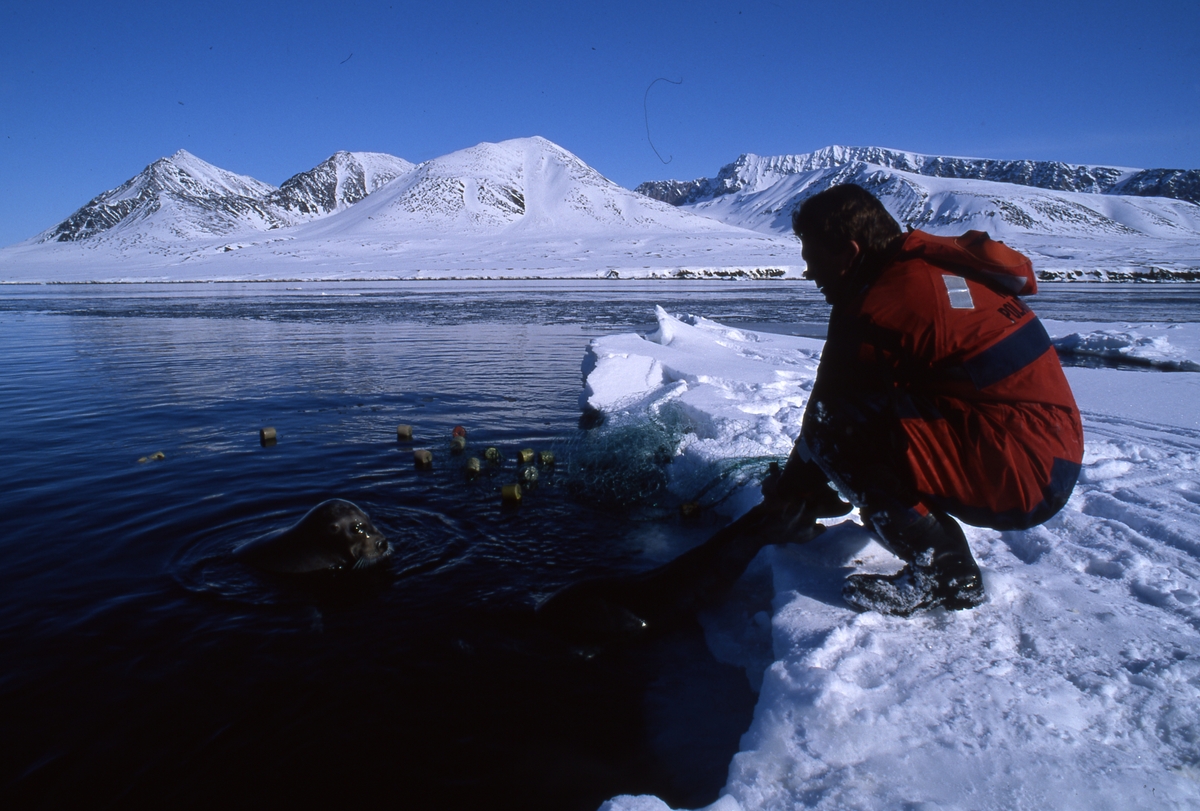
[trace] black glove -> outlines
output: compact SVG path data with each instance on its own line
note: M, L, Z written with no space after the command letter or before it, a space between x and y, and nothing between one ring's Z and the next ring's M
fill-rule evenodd
M762 505L763 518L761 531L771 534L775 538L774 543L805 543L817 537L825 528L816 522L817 518L844 515L852 509L850 505L842 502L823 479L815 486L811 486L802 490L791 485L795 485L795 477L789 479L777 463L772 462L763 480L761 488L764 498Z
M776 462L771 463L761 488L765 501L782 500L792 502L802 502L814 521L818 518L837 517L847 514L853 509L852 505L842 500L836 490L830 487L824 472L814 462L801 460L794 451L782 471Z

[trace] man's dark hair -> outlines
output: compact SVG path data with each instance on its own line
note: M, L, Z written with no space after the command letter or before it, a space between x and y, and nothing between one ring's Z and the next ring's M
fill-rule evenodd
M876 197L861 187L851 183L834 186L811 197L792 213L793 232L802 239L808 239L827 247L841 247L853 240L867 257L878 256L886 250L892 241L903 233L900 226Z

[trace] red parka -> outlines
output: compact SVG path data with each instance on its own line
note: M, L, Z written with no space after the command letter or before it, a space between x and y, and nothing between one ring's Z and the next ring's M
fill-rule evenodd
M854 298L835 306L813 398L835 391L842 403L857 397L887 397L899 427L907 473L921 500L971 523L1003 529L1030 527L1047 519L1066 502L1078 475L1084 449L1080 414L1055 351L1042 324L1017 296L1036 293L1036 281L1029 259L982 232L971 231L959 237L940 237L912 230L894 256Z

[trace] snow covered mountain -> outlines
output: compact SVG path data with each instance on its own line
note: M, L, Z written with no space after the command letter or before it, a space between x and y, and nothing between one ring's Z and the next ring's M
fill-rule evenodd
M93 239L99 236L122 237L135 244L148 239L186 239L202 235L226 234L246 229L263 230L287 224L289 220L268 201L275 187L249 177L234 174L213 166L182 149L169 157L159 159L122 185L99 195L62 222L35 238L39 242L67 242Z
M317 217L347 208L373 193L392 180L412 170L415 166L411 162L383 153L339 151L313 169L296 175L285 181L270 197L271 202L298 217Z
M485 143L416 165L388 154L339 151L315 168L289 178L279 188L220 169L183 150L158 160L121 186L100 195L59 224L35 238L37 242L71 242L103 238L124 247L142 246L149 241L186 248L202 238L234 236L297 226L334 215L327 226L307 233L325 236L374 234L445 233L484 233L508 227L587 230L621 227L713 232L727 229L634 193L607 180L574 155L544 139L535 137L494 144ZM348 210L400 177L405 176L368 208L349 216Z
M712 220L648 198L611 182L569 151L537 136L475 146L424 162L355 206L289 230L287 242L238 250L244 262L269 251L274 258L353 269L356 274L386 272L391 278L440 277L471 278L571 276L778 276L796 270L801 260L794 238L767 235Z
M278 188L250 177L231 173L206 162L182 149L171 156L159 159L119 187L99 195L62 222L35 238L37 242L69 242L102 238L123 247L163 247L200 238L265 231L285 227L346 208L414 167L410 162L386 154L339 152L309 171L295 175Z
M1200 206L1185 197L1198 198L1200 171L1148 170L1030 161L999 161L931 156L877 148L829 147L809 154L766 157L746 154L721 169L716 177L687 181L658 181L640 184L638 191L692 212L763 233L789 235L791 211L810 196L839 183L856 183L875 194L902 225L941 234L955 234L971 229L984 230L1032 256L1042 278L1113 280L1154 279L1200 279ZM1175 196L1150 196L1156 192Z
M922 174L856 159L853 152L843 153L845 161L829 163L840 154L831 149L809 155L772 157L742 156L713 179L695 180L685 196L679 184L663 186L663 196L675 196L680 207L736 225L772 233L790 233L790 212L807 198L838 183L857 183L878 196L900 223L943 234L974 228L1007 237L1018 234L1200 236L1200 206L1184 200L1053 189L1011 181ZM1111 169L1061 165L1057 167L1021 167L1017 180L1039 180L1049 185L1090 189L1120 187ZM654 193L658 188L642 184L643 193ZM941 159L928 159L927 166Z
M1200 206L1186 198L1197 198L1200 173L1034 162L939 157L877 148L830 147L806 155L742 156L710 179L648 182L632 192L608 180L576 156L542 137L479 144L417 165L384 154L342 152L277 187L219 169L183 151L156 162L118 188L98 196L62 223L25 243L0 251L0 280L395 278L799 276L804 266L790 228L790 212L806 198L837 183L855 182L875 192L902 224L944 234L981 229L1031 255L1042 279L1144 280L1200 280Z
M1041 188L1045 190L1174 198L1200 204L1200 170L1139 169L1071 164L1050 161L1008 160L936 156L876 147L829 146L811 153L771 157L745 154L719 170L716 178L702 178L690 181L649 181L638 186L636 191L674 205L695 203L727 194L760 189L782 176L835 168L855 163L862 163L924 176L969 180L982 180Z
M314 169L289 179L279 188L228 173L183 152L157 162L118 189L96 198L65 222L28 242L0 251L0 281L34 280L83 281L113 280L490 278L503 277L731 277L799 275L799 246L792 237L765 234L722 223L646 197L612 183L573 154L543 138L531 137L474 146L416 165L382 154L339 152Z
M361 237L367 235L432 235L539 234L557 236L618 230L631 232L728 233L734 229L638 194L609 181L575 155L545 139L537 136L494 143L482 143L421 164L365 203L304 230L303 236Z

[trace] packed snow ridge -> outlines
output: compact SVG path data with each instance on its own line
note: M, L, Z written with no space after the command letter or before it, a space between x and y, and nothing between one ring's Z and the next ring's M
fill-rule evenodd
M725 787L709 811L952 809L1192 809L1200 807L1200 443L1200 374L1149 369L1200 369L1200 325L1191 325L1045 323L1060 350L1142 361L1148 371L1070 367L1066 371L1084 417L1085 455L1081 478L1067 506L1045 525L1023 532L964 527L984 575L989 601L970 612L927 611L907 619L855 612L840 600L840 585L850 571L895 571L901 566L863 526L857 514L825 521L828 531L808 545L765 546L724 605L701 616L709 646L720 660L742 667L759 696L753 720L729 766ZM597 337L588 348L585 404L609 416L599 430L668 424L679 438L664 472L676 497L734 517L759 501L758 483L770 460L783 461L796 437L822 348L821 341L735 329L697 316L673 316L659 308L656 332ZM655 796L620 796L604 804L601 811L666 811L668 805Z

